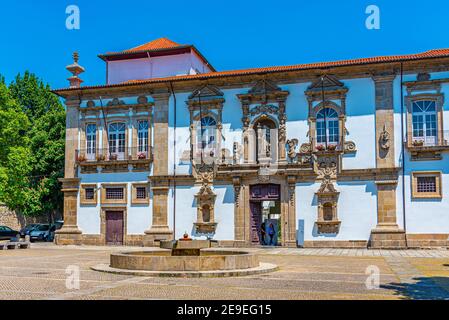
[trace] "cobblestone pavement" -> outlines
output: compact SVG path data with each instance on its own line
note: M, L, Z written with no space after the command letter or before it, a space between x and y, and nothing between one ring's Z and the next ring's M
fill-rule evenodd
M181 279L137 277L101 273L90 270L91 266L109 261L109 254L113 251L142 250L141 248L61 247L45 244L36 244L29 250L0 251L0 299L174 299L196 299L200 300L221 299L359 299L449 299L449 258L448 251L384 251L321 249L247 249L258 253L262 262L276 263L281 269L271 274L235 278ZM66 289L67 266L78 266L80 270L80 290ZM380 288L371 290L367 288L368 271L374 269L380 270Z

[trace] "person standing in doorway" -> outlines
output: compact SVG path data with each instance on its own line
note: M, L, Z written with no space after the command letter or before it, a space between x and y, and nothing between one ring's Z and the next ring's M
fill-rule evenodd
M262 245L266 245L266 226L265 222L262 222L261 227L261 243Z
M274 245L274 243L275 229L273 223L270 223L268 230L268 234L270 238L269 246L270 245Z

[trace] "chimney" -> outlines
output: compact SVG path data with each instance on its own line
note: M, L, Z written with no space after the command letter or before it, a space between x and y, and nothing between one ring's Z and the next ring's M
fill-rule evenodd
M72 73L72 76L68 79L70 83L70 88L78 88L80 87L83 80L78 77L81 73L85 72L84 68L78 64L79 56L78 52L73 52L73 57L74 63L66 67L67 70L71 73Z

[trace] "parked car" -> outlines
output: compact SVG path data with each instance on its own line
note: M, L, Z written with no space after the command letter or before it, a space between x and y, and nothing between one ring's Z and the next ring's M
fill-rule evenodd
M21 238L22 237L26 237L24 236L30 235L31 231L35 229L35 228L39 226L39 224L31 224L27 225L23 228L20 231Z
M40 225L39 225L34 229L30 232L30 239L32 242L37 241L43 241L50 242L54 240L55 230L56 232L56 226L54 225L46 224L42 224Z
M64 225L64 221L60 220L56 221L55 221L54 225L56 226L56 230L60 230L63 226Z
M19 232L12 229L6 226L0 226L0 240L11 240L12 238L16 238L19 233Z

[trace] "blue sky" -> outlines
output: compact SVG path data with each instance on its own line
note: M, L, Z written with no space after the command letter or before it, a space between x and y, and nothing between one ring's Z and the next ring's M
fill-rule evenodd
M127 49L160 37L167 37L182 44L194 44L204 54L217 70L224 70L266 66L281 65L395 54L415 53L435 48L449 48L449 23L447 17L449 10L449 0L414 1L410 0L356 0L334 1L326 0L314 1L306 0L277 1L253 0L182 0L130 0L124 1L106 0L40 0L22 0L18 1L2 1L0 13L0 27L2 34L0 45L0 74L4 75L9 83L17 73L30 70L50 83L52 87L66 87L68 74L64 67L71 62L71 53L75 50L80 51L80 64L86 68L86 73L82 75L86 85L101 84L105 82L105 65L96 54ZM78 5L81 12L81 30L67 30L65 26L66 15L65 10L68 5ZM381 30L369 30L365 28L366 8L370 4L378 5L381 15Z

